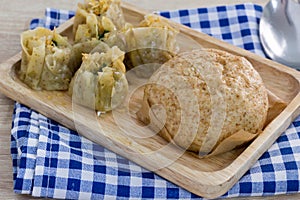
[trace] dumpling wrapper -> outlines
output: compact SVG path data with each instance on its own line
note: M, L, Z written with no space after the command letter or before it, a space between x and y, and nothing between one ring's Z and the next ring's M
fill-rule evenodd
M71 79L73 75L73 71L68 65L71 55L71 46L66 38L53 31L43 28L37 28L33 30L26 31L21 34L22 58L21 67L19 72L19 76L21 80L33 89L38 90L44 89L47 90L67 90Z
M124 56L124 52L120 51L117 47L113 47L105 53L84 54L83 59L82 65L76 73L70 84L69 92L72 96L72 98L76 103L96 110L102 112L106 112L110 111L122 103L128 91L128 84L125 75L125 67L123 63Z
M78 70L82 62L82 56L83 54L87 54L91 52L97 52L101 53L103 52L107 52L110 48L108 45L103 42L99 40L92 40L88 41L79 43L73 45L71 53L71 57L69 62L69 66L72 67L74 73Z
M106 33L109 32L122 29L125 24L125 22L122 10L120 6L120 1L116 0L104 0L100 1L96 0L86 0L83 4L79 3L76 13L73 27L73 31L75 38L75 43L84 42L93 39L99 39L103 38Z
M163 64L179 52L179 48L176 41L176 37L179 32L169 24L168 21L156 15L152 14L145 16L145 19L141 22L139 27L135 28L129 28L125 33L125 38L127 46L126 62L126 66L131 69L142 65L147 64L147 67L142 67L142 69L137 69L136 72L142 77L149 77L157 68L158 64ZM155 65L148 65L152 63Z

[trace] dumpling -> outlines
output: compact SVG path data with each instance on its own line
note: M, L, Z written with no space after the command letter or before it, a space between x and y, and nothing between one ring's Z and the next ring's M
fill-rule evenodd
M105 53L100 53L96 52L92 54L83 54L83 60L82 65L76 73L70 85L69 92L72 96L73 100L78 104L86 106L101 112L107 112L115 108L122 102L126 95L128 90L128 84L125 75L125 67L123 63L124 53L118 47L114 46Z
M33 30L26 31L21 34L22 58L20 71L19 72L19 76L21 80L33 89L38 90L44 89L47 90L67 90L69 86L69 83L74 73L74 69L68 65L70 59L71 53L71 46L68 41L68 39L58 34L55 30L53 31L43 28L37 28Z
M72 46L71 57L69 64L76 72L80 66L82 62L82 54L87 54L94 51L94 52L96 51L100 53L102 52L106 52L110 47L105 43L100 40L92 40L88 41L75 44Z
M178 33L178 31L170 25L168 21L154 14L149 14L151 15L146 15L144 20L140 23L139 27L135 28L129 28L125 34L126 42L127 46L126 63L127 68L132 68L143 65L151 63L162 64L167 61L179 52L179 48L176 41L176 37ZM140 71L140 75L147 77L153 73L159 65L147 65L147 68L143 67ZM153 66L153 69L150 67Z
M125 52L127 52L127 43L125 35L127 31L131 30L133 27L133 25L129 23L125 23L124 27L122 29L118 30L112 31L104 35L104 36L101 40L109 46L111 47L116 46L118 46L119 49Z
M107 33L115 32L120 29L124 26L125 22L122 11L120 7L120 1L114 0L85 0L84 4L79 3L76 13L73 26L74 40L74 47L73 45L71 64L73 66L77 69L80 67L82 60L82 53L89 53L96 47L98 52L106 52L109 47L116 46L114 45L109 45L105 44L102 40ZM120 48L123 50L125 48ZM99 50L102 49L102 51Z
M89 40L93 38L99 39L103 38L106 33L113 31L122 29L124 27L125 23L124 17L121 9L119 0L86 0L83 4L79 3L76 13L73 27L73 31L75 38L75 43L82 42Z

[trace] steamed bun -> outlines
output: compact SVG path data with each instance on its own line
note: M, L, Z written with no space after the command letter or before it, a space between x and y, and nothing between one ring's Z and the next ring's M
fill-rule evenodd
M268 108L268 98L267 91L259 74L252 66L250 62L244 58L220 50L212 49L203 49L182 53L162 65L151 77L144 91L143 107L150 107L156 105L160 105L164 107L164 112L160 109L150 111L153 117L158 121L164 121L163 128L160 128L159 135L181 147L194 152L206 154L212 151L225 139L241 130L254 134L258 134L263 128L267 116ZM149 108L147 112L139 113L138 116L143 122L150 123ZM183 112L196 116L189 116L189 122L185 122ZM186 88L186 83L192 90L192 92ZM191 133L193 129L196 129L196 134ZM192 97L196 100L196 104L192 102ZM186 110L191 110L191 112L186 112Z

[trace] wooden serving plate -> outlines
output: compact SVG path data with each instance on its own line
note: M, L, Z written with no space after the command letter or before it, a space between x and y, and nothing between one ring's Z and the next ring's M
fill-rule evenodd
M170 22L178 27L183 35L190 37L204 47L225 50L237 55L243 56L249 60L260 74L267 88L280 98L287 102L288 106L272 121L267 125L262 133L246 148L234 150L230 152L217 156L201 159L192 153L186 152L182 153L173 145L169 146L167 142L157 135L144 139L140 139L133 137L139 134L133 127L135 122L129 118L122 119L125 124L127 123L126 127L119 127L114 120L113 113L108 113L98 117L95 112L79 106L72 105L72 98L65 92L34 91L29 88L20 81L16 75L16 71L20 66L21 53L19 53L0 65L0 91L10 98L22 103L69 128L78 131L78 133L118 154L123 156L129 159L193 193L206 198L216 198L227 192L238 180L258 159L274 142L281 134L300 113L299 104L300 106L300 73L295 70L266 59L247 51L201 33L179 24ZM135 8L129 4L123 3L122 5L127 21L135 24L143 19L146 12ZM64 35L68 35L72 34L73 18L56 29ZM138 110L143 93L137 92L132 98L130 105L134 111ZM130 118L136 118L132 114ZM132 136L127 134L132 132Z

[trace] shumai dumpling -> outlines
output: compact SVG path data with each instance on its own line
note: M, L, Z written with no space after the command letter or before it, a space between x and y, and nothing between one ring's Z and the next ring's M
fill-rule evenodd
M73 100L78 104L86 106L101 112L106 112L111 110L118 106L122 102L126 95L128 90L128 84L125 75L125 67L123 63L124 56L124 52L118 49L118 47L114 46L105 53L100 53L96 52L92 54L83 54L83 60L82 65L76 73L70 85L69 92L72 96Z
M119 49L125 52L128 52L127 47L127 42L125 36L126 32L130 31L133 27L133 25L129 23L125 23L124 27L122 29L114 31L108 32L110 33L105 34L103 38L101 38L101 42L102 41L107 44L107 45L111 47L116 46L118 46ZM126 55L125 58L126 60Z
M77 71L80 66L82 62L82 54L87 54L91 52L95 52L96 51L100 53L102 52L106 52L110 47L105 43L100 40L97 40L93 39L93 40L77 43L72 46L71 57L69 64L71 66Z
M127 68L133 68L142 65L146 64L155 63L162 64L167 61L179 52L179 48L176 41L176 37L178 33L178 30L171 26L168 21L159 16L153 14L145 15L145 19L140 23L139 27L135 28L129 28L125 35L127 45L126 64ZM141 71L141 75L149 76L155 71L158 65L153 65L154 69L149 69L152 65L148 65L147 68L143 68Z
M19 76L21 80L33 89L38 90L44 89L47 90L67 90L70 82L75 71L68 64L70 59L71 53L71 46L68 41L68 39L58 34L55 30L53 31L43 28L37 28L34 30L24 31L21 35L22 57L21 68L19 72Z
M82 42L89 40L93 38L100 39L104 37L105 33L121 29L125 23L124 17L121 9L119 0L85 0L84 4L79 3L76 13L73 28L73 32L75 36L75 43Z

